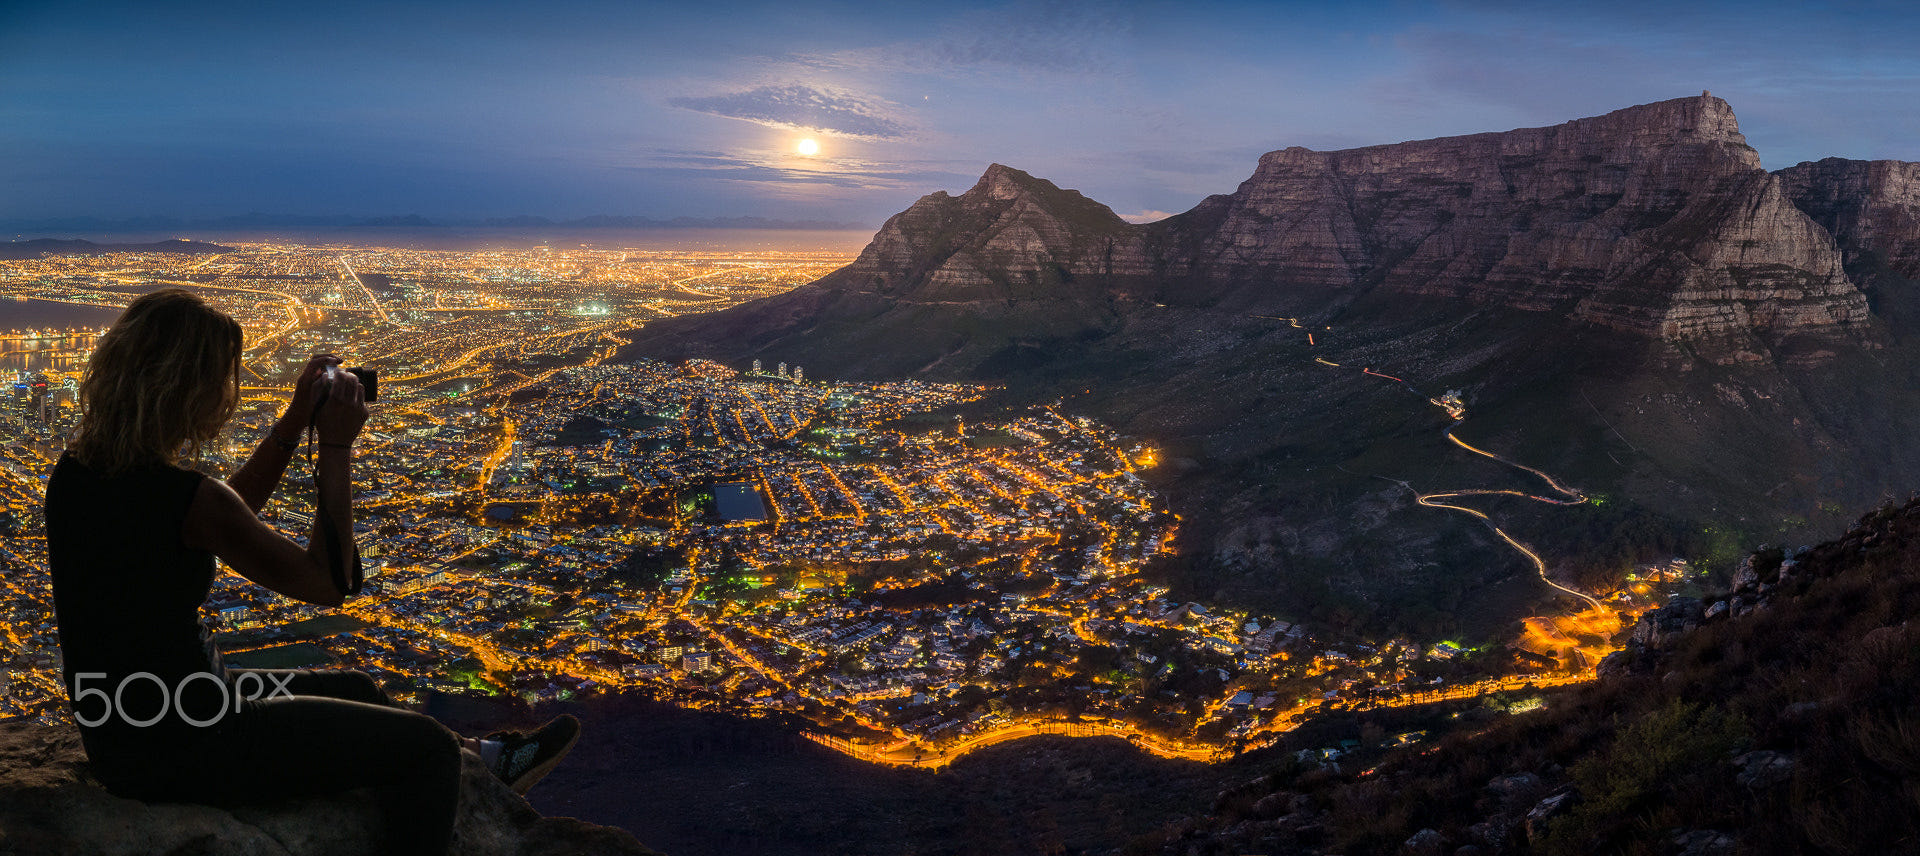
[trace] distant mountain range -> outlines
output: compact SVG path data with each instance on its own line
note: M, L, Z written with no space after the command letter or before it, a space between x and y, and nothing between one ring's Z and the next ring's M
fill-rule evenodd
M662 219L634 216L595 215L581 218L561 220L525 215L501 218L427 218L417 214L379 216L307 215L253 213L216 218L145 217L129 218L72 217L0 221L0 232L124 233L190 229L224 230L265 229L446 229L467 228L508 229L694 229L851 230L865 228L865 224L818 220L783 220L752 216L703 218L681 217Z
M1920 488L1920 220L1920 164L1829 160L1767 172L1725 102L1703 93L1547 127L1328 152L1291 148L1266 154L1241 187L1160 222L1134 226L1078 193L996 163L964 195L931 194L888 221L853 264L797 290L713 314L658 321L633 334L633 356L784 359L821 378L910 376L1004 382L1010 400L1062 399L1167 446L1161 480L1184 519L1179 560L1163 572L1190 596L1237 601L1338 625L1432 633L1496 629L1552 595L1522 558L1471 517L1416 504L1415 491L1536 487L1445 442L1449 418L1426 398L1457 388L1468 404L1458 436L1553 473L1596 500L1572 508L1494 499L1480 504L1546 559L1555 578L1596 589L1615 583L1634 562L1677 552L1726 569L1754 541L1809 537L1855 509Z
M221 245L182 239L145 243L117 243L101 244L79 239L35 239L24 241L0 243L0 259L35 259L50 255L91 255L127 252L146 252L175 253L193 255L231 252L232 248Z

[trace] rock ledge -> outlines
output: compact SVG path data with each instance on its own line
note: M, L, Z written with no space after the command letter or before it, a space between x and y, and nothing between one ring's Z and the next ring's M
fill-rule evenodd
M75 729L22 723L0 723L0 854L87 854L101 856L162 853L201 856L294 856L381 853L380 811L371 791L354 791L330 797L230 810L198 805L149 803L115 797L99 786L90 773ZM658 856L624 831L572 819L544 817L488 773L469 753L463 771L461 806L451 852L463 856L541 856L565 854L620 854L626 856Z

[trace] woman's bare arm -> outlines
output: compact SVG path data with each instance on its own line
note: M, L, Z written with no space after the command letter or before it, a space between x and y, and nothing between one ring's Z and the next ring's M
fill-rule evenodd
M251 456L226 482L256 514L260 513L278 485L313 414L315 398L314 385L328 367L340 364L340 359L330 354L321 354L313 357L298 376L290 403L286 411L259 443Z
M182 533L186 546L211 551L242 576L273 591L304 602L327 606L339 606L345 597L337 587L316 540L305 549L262 522L239 494L220 479L205 478L188 510Z
M342 569L355 558L355 547L350 484L350 448L344 444L327 443L320 446L315 464L315 479L320 501L316 506L313 525L308 541L325 566L326 554L317 552L325 536L321 511L331 520L336 539L331 556L338 567ZM330 567L327 571L329 580L335 577L334 570Z
M345 596L336 583L334 569L328 565L329 553L318 525L304 549L262 522L247 501L229 485L216 479L205 479L189 508L182 535L188 546L209 550L247 579L287 596L318 605L339 606ZM350 478L350 447L368 417L358 379L343 370L318 383L329 383L328 402L315 419L320 447L314 470L318 492L338 535L330 557L337 563L351 562L354 554Z
M227 479L227 483L255 514L259 514L278 485L297 448L302 429L288 425L286 419L282 419L261 440L248 460Z

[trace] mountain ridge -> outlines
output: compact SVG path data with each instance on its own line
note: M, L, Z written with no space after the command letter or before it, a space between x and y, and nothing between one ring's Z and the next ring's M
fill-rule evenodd
M1551 594L1471 521L1440 519L1394 483L1471 486L1497 477L1453 456L1439 436L1446 419L1425 397L1461 389L1472 416L1465 435L1616 502L1559 511L1497 508L1510 531L1547 551L1554 578L1604 591L1631 562L1680 553L1732 562L1729 543L1841 523L1833 509L1872 504L1920 482L1920 456L1899 439L1920 432L1920 308L1908 255L1920 242L1904 168L1893 166L1764 171L1725 102L1705 95L1648 104L1554 126L1325 152L1294 148L1269 152L1241 186L1155 224L1127 225L1098 202L997 163L961 196L933 193L887 221L855 262L807 286L717 313L655 322L631 335L628 356L783 359L820 378L917 377L1000 382L1011 399L1059 399L1167 447L1170 467L1154 476L1186 520L1177 546L1186 565L1163 574L1188 594L1368 627L1410 627L1391 616L1438 610L1410 625L1422 633L1493 626ZM1346 380L1365 366L1407 381Z
M1559 125L1321 152L1295 147L1269 152L1234 193L1210 197L1188 211L1149 225L1127 224L1098 202L997 163L961 196L933 193L886 222L854 264L806 288L887 295L911 304L1054 297L1032 290L1073 285L1068 298L1289 310L1291 289L1384 290L1445 297L1568 316L1574 320L1661 338L1699 342L1718 362L1763 360L1771 347L1803 333L1818 339L1870 339L1867 299L1845 272L1834 236L1789 197L1789 185L1805 200L1808 180L1764 171L1725 101L1705 95L1637 106ZM1878 208L1863 223L1899 219Z
M214 254L230 252L231 248L221 245L185 239L176 239L146 243L97 243L82 239L59 239L44 238L13 242L0 243L0 259L16 260L35 259L48 255L92 255L125 252L157 252L187 254Z

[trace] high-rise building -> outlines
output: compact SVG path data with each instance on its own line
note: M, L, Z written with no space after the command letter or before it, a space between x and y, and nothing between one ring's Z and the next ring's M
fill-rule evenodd
M788 376L788 365L783 361L778 364L777 373L778 376L783 378Z
M762 374L762 361L756 358L752 363L752 373L757 374Z
M49 399L49 381L43 373L34 377L30 385L31 393L31 413L43 422L51 422L51 409Z
M802 382L804 377L804 372L802 367L796 365L793 370L792 379L797 383Z

